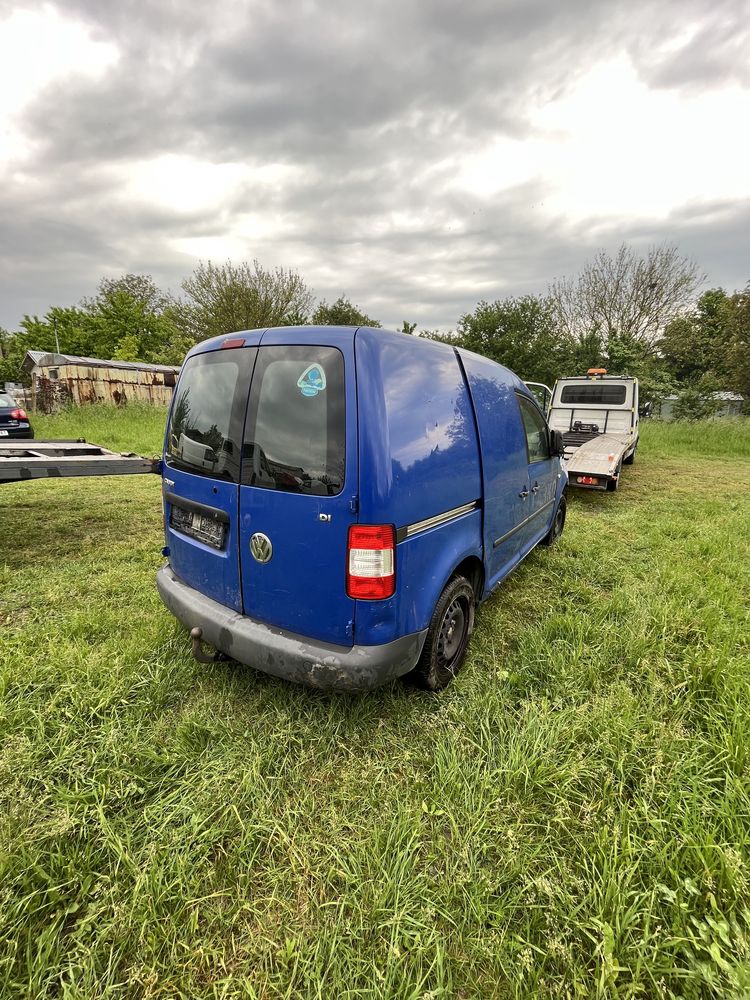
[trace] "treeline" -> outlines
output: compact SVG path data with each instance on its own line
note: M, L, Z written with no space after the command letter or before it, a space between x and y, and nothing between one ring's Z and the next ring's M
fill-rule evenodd
M203 261L182 284L180 297L161 291L150 276L129 274L116 279L102 278L95 295L72 307L53 307L42 317L25 315L17 332L0 331L0 383L28 381L20 366L28 349L80 356L179 365L192 345L210 337L239 330L305 323L381 326L343 296L331 304L324 300L316 304L309 288L296 272L282 268L266 269L255 261L219 265Z
M696 264L670 245L654 247L641 256L624 244L613 256L601 251L576 276L554 280L544 295L528 295L481 302L458 320L456 330L446 334L421 329L420 335L461 345L506 365L527 380L551 384L558 376L578 373L594 366L638 376L642 385L642 397L657 400L675 391L681 396L677 412L687 416L710 415L712 391L734 390L750 401L750 287L730 293L718 288L698 294L703 278ZM312 292L298 273L282 268L266 269L256 261L224 264L200 263L182 285L179 297L162 292L149 276L133 275L100 281L96 294L75 307L51 308L44 317L25 316L17 332L0 331L0 382L25 380L19 366L29 348L87 356L179 365L192 344L212 336L246 329L304 323L381 326L343 295L335 303L315 302ZM403 322L403 333L416 333L416 323Z

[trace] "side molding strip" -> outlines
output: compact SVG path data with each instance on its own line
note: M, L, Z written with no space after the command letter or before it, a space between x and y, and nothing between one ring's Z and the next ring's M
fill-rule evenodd
M471 502L421 521L397 529L396 534L396 541L398 543L418 533L440 525L475 510L479 507L479 500Z
M493 548L496 548L513 535L524 527L535 518L543 513L549 508L555 504L557 498L553 498L540 508L511 529L493 542Z

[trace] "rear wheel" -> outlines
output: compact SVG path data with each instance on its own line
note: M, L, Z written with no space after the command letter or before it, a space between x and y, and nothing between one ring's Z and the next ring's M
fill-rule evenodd
M542 540L542 545L550 546L554 544L563 532L566 518L567 506L566 496L563 494L560 499L550 531Z
M634 448L630 455L626 456L623 460L623 464L627 465L631 465L634 463L636 454L636 448Z
M432 691L438 691L447 686L460 669L464 661L474 621L475 595L471 584L463 576L457 576L450 581L441 595L432 616L420 659L411 676L421 686Z

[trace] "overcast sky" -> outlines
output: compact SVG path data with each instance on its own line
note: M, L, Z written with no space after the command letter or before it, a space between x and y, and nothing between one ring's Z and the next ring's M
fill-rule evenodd
M93 292L101 276L149 272L162 287L174 290L200 259L253 259L297 269L321 299L345 294L388 327L414 320L422 328L449 328L479 300L544 290L552 278L575 273L594 250L628 241L640 248L666 239L697 260L711 285L740 288L750 279L750 0L414 0L258 2L254 0L68 0L64 4L0 2L0 325L14 330L24 313L44 313L50 305L71 305Z

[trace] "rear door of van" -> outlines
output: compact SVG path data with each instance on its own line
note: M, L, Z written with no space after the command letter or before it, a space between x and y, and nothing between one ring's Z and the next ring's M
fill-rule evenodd
M238 506L243 428L249 388L261 331L226 339L227 347L189 356L183 366L173 400L167 429L164 454L163 491L166 537L172 569L188 586L238 612L242 612L242 595L240 579Z
M289 344L289 330L267 330L257 354L246 418L239 503L239 548L244 614L267 624L338 645L352 646L355 602L346 595L347 546L349 526L356 522L358 469L356 393L352 331L326 330L324 343L314 343L322 336L314 331L293 335L297 343Z

